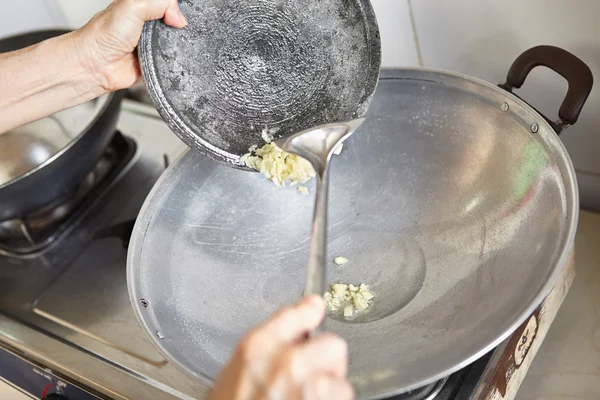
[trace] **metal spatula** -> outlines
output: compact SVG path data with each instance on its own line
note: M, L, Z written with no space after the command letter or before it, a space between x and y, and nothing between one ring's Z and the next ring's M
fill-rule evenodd
M336 148L347 138L358 129L363 122L365 118L323 125L303 131L299 133L276 140L275 144L283 150L302 157L311 163L315 171L316 177L316 198L308 263L307 268L307 276L305 286L305 295L312 294L324 295L326 280L326 239L327 217L328 187L328 164Z

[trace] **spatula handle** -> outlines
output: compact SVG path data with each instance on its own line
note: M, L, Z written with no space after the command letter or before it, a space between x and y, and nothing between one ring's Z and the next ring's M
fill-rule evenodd
M312 233L308 260L306 281L305 288L305 295L316 294L320 296L324 294L326 282L327 226L328 179L328 171L327 169L321 174L317 173L316 180L316 195L315 208L312 227ZM324 331L323 322L317 329L317 331Z

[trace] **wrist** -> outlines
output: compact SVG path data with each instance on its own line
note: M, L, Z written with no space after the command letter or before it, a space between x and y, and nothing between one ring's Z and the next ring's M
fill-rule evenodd
M52 114L58 111L78 105L107 93L99 82L97 77L80 60L77 48L76 37L72 33L49 39L29 47L0 55L0 69L9 79L0 80L0 132L6 131Z
M74 80L83 90L97 92L99 96L112 90L108 86L107 78L98 70L99 61L92 58L94 42L85 27L56 38L63 52L63 56L68 60L67 65L71 68Z
M75 31L38 43L35 47L34 52L36 53L34 59L41 60L51 60L46 65L46 69L44 75L52 85L61 87L70 94L70 104L78 104L100 96L106 92L98 75L87 65L82 53L83 47L82 40L77 31Z

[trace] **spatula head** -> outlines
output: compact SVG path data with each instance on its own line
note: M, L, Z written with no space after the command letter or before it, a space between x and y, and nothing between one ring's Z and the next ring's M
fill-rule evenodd
M295 154L308 160L313 166L317 174L322 173L330 158L337 146L356 131L364 121L364 117L350 121L340 122L322 125L276 140L275 144L283 150L290 153Z

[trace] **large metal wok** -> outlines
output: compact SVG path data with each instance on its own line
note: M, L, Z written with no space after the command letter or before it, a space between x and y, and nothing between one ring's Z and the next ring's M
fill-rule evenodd
M368 283L377 297L370 313L352 322L329 319L326 327L348 339L350 351L350 377L360 398L382 397L428 384L477 359L503 340L533 311L549 291L572 246L578 215L578 196L573 166L556 133L575 122L592 87L592 74L585 64L564 50L546 46L528 50L513 65L503 88L459 74L419 69L384 70L364 125L348 140L341 155L332 162L329 225L329 257L343 255L351 261L342 267L328 266L329 282ZM302 292L314 200L293 190L277 188L258 174L234 170L189 151L164 174L147 200L138 218L129 250L128 283L136 314L161 352L191 373L210 381L227 360L240 336L280 307L295 302ZM509 90L521 86L530 69L542 63L567 77L570 88L556 123L547 120Z

